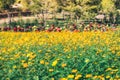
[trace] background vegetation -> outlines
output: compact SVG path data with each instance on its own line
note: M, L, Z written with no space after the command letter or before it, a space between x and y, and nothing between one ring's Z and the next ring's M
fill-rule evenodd
M70 14L70 17L74 16L74 17L79 19L80 18L84 18L82 19L87 18L87 19L94 18L92 17L98 14L98 13L102 13L107 15L111 15L109 14L113 13L115 17L116 15L119 11L120 7L119 8L120 4L119 0L4 0L6 1L0 0L0 12L9 12L13 10L14 11L15 11L12 6L15 5L17 9L15 10L26 11L30 11L35 14L43 13L43 17L44 15L44 13L48 13L48 12L53 14L55 18L56 13L62 13L66 12Z
M62 19L62 20L66 20L67 23L66 23L63 25L67 24L68 22L70 23L78 23L82 21L87 21L89 22L96 21L96 18L94 18L98 15L105 15L104 19L100 19L103 23L107 23L111 24L115 23L119 24L120 22L120 4L119 0L5 0L7 1L0 0L0 11L1 13L5 13L9 16L9 23L11 19L10 18L11 17L10 13L17 12L21 15L21 12L25 12L29 11L30 12L34 15L35 15L38 21L39 22L46 26L47 26L48 19L53 20L49 22L55 23L58 27L59 25L57 21L57 20ZM59 19L58 17L59 15Z

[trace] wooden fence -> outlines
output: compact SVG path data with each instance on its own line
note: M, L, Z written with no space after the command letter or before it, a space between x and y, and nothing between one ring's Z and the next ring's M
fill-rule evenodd
M10 16L13 17L19 16L19 14L23 16L29 16L33 13L29 12L19 12L21 13L17 12L10 12ZM0 13L0 19L5 18L9 17L8 16L8 14L6 13Z

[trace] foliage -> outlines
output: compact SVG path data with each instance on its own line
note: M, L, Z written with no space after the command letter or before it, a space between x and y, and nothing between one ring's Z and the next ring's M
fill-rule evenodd
M22 11L30 11L34 14L39 18L39 17L38 13L39 15L41 12L42 16L43 17L40 17L44 24L46 24L47 17L50 15L54 16L53 17L53 19L55 19L58 12L59 13L64 12L70 15L70 18L69 19L73 20L71 21L75 20L77 21L79 19L90 20L90 19L95 17L99 12L102 13L107 14L105 15L110 15L112 12L113 16L115 16L117 11L119 11L120 14L120 8L120 4L119 0L0 0L0 12L3 12L7 10L8 13L11 9L10 9L13 4L15 5L20 4L23 6L19 9Z
M111 0L114 2L116 9L120 9L120 1L118 0Z
M102 8L103 12L109 14L111 12L115 12L115 6L112 0L102 0L102 4L101 2L102 6Z
M0 10L5 11L6 10L10 11L11 9L11 5L14 4L15 0L0 0Z
M32 1L28 8L32 11L31 12L35 14L40 13L42 5L41 6L41 1L39 0L32 0Z

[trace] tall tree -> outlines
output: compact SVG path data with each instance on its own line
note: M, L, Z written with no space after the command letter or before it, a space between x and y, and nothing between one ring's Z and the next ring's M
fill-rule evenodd
M15 0L0 0L0 7L1 11L7 13L9 21L8 22L10 28L11 19L11 17L10 13L12 9L11 8L12 5L14 4Z
M120 1L118 0L111 0L113 1L116 8L115 19L115 23L118 23L116 24L120 23Z
M111 0L114 2L116 9L120 9L120 0Z
M102 11L105 13L109 14L111 12L115 12L115 8L116 10L114 2L111 0L102 0L101 5L102 3Z
M102 6L102 12L106 14L107 16L107 18L110 23L114 23L115 22L115 18L116 8L113 0L102 0L101 4Z
M18 7L21 11L25 11L29 10L29 7L31 3L31 0L16 0L16 3L15 1L14 5L18 5Z
M99 12L99 11L101 7L101 0L55 0L60 3L58 3L59 5L60 6L61 6L63 10L65 10L70 13L72 13L77 16L79 17L83 15L86 17L87 16L89 17L87 18L92 17L94 17L89 14L93 14Z
M0 0L0 9L4 12L5 11L9 12L11 9L11 5L14 4L15 0Z

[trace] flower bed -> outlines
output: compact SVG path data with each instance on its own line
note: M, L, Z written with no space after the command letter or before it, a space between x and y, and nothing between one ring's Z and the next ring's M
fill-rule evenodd
M105 32L67 32L61 31L63 32L50 32L52 33L46 32L26 32L28 33L22 32L17 32L19 33L11 32L0 32L0 79L3 80L55 80L103 80L116 79L116 80L120 79L120 45L120 31L112 32L111 31Z

